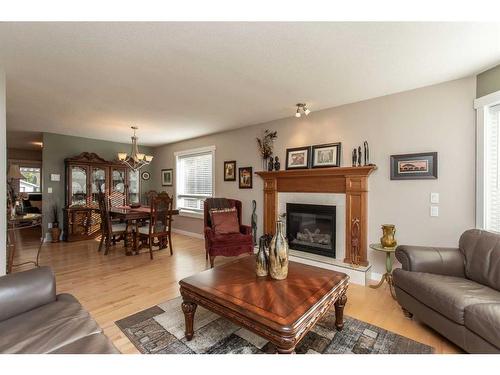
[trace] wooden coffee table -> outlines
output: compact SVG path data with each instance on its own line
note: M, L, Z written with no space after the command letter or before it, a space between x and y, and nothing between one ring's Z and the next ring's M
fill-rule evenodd
M288 278L281 281L273 280L268 277L260 278L255 275L255 257L248 256L184 279L180 281L180 291L183 298L182 307L185 317L187 341L193 338L193 324L196 307L200 305L265 338L276 345L279 353L292 353L299 342L334 303L336 319L335 326L340 331L343 327L343 310L347 300L346 293L348 285L348 276L342 273L294 262L289 262Z

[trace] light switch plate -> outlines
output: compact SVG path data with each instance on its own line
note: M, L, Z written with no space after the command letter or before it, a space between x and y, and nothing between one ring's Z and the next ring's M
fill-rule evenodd
M60 174L51 174L50 176L50 180L54 182L59 182L60 180Z
M439 193L431 193L430 196L430 203L437 204L439 203Z
M430 216L433 217L438 217L439 215L439 207L437 206L430 206Z
M47 193L51 194L52 192L52 187L48 187L47 189Z

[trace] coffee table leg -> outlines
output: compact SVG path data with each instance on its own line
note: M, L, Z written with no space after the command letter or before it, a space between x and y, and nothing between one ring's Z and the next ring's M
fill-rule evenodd
M194 316L197 306L197 304L188 301L184 301L181 306L184 313L185 319L185 335L188 341L189 341L193 338L194 332L193 324L194 320Z
M344 307L347 301L347 297L345 293L344 292L337 300L334 305L335 307L335 326L338 332L342 330L344 326L344 322L343 315Z
M291 348L281 348L277 347L277 353L280 354L294 354L295 352L295 347Z

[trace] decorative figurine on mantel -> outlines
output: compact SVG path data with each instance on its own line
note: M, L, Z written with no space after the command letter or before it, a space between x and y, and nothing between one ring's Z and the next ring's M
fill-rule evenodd
M278 156L275 156L274 161L275 159L274 165L274 169L275 171L279 171L280 169L281 164L280 163Z
M370 157L369 146L367 141L364 141L363 145L364 147L364 165L367 166L373 166L376 164L372 164L370 161Z
M268 167L268 171L273 171L274 165L273 157L271 155L269 158Z
M361 146L359 146L358 149L358 166L359 168L362 164L362 153Z
M357 165L357 150L355 147L352 152L352 167L356 167Z
M253 236L253 240L254 246L257 242L256 240L257 230L257 221L256 206L257 204L255 200L252 200L252 209L251 224Z

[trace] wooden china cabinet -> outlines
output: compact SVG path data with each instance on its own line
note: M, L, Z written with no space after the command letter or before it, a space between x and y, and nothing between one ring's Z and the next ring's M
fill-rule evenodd
M65 159L65 196L66 204L63 210L64 216L64 241L74 241L90 239L100 234L100 215L98 209L98 191L104 192L107 198L112 192L118 192L124 194L126 204L139 203L140 191L139 171L133 171L122 164L114 161L110 162L103 159L94 153L85 152L77 156Z

